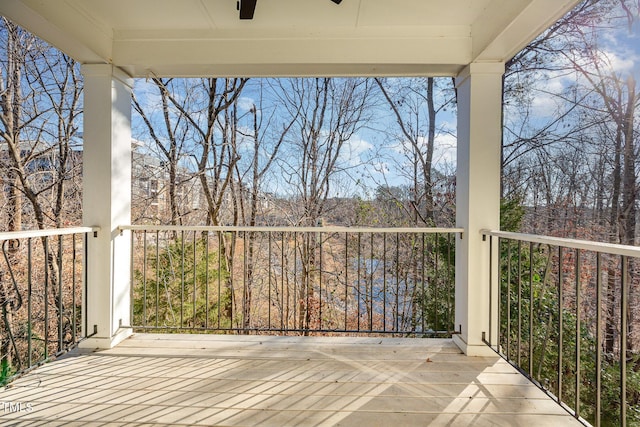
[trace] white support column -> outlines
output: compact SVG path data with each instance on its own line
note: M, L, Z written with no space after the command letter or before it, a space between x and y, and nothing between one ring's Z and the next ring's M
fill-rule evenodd
M498 229L500 224L500 187L502 91L502 76L504 72L504 63L471 63L456 79L458 102L458 122L456 204L456 226L466 229L464 235L457 240L456 258L455 326L461 330L460 335L454 335L454 341L468 356L495 355L482 341L482 333L489 335L489 283L489 243L482 241L481 229ZM495 315L491 327L497 331Z
M131 218L131 95L133 80L119 69L107 64L82 65L84 80L84 106L83 191L83 224L90 226L100 226L98 237L90 237L86 262L87 274L87 335L93 334L95 325L97 333L81 344L84 348L111 348L132 332L119 326L130 324L130 239L126 236L120 236L117 226L130 224Z

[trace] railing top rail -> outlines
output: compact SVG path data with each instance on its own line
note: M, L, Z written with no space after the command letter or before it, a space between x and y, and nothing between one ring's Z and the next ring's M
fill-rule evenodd
M480 233L486 236L500 237L518 241L522 241L538 243L597 252L625 256L636 257L640 258L640 247L625 245L599 242L595 242L584 240L565 238L510 232L483 229Z
M120 230L146 231L189 231L212 232L216 231L233 232L301 232L332 233L423 233L428 234L443 233L462 233L465 229L459 228L403 227L391 228L357 227L332 226L320 227L303 227L289 226L285 227L255 226L179 226L157 225L124 225L119 227Z
M35 230L18 231L8 232L0 232L0 241L20 239L62 235L79 234L95 232L101 229L98 227L72 227L68 228Z

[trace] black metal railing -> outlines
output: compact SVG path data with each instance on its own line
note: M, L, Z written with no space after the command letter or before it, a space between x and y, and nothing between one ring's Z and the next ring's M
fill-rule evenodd
M132 230L132 326L139 330L181 331L185 330L312 334L377 334L449 336L453 329L454 308L454 254L456 229L375 229L332 227L285 228L251 227L168 227L130 226L121 228Z
M640 292L640 248L635 247L503 232L484 231L494 256L491 267L492 277L490 303L492 310L490 330L485 336L485 342L546 392L583 423L617 426L640 424L640 336L638 332Z
M88 228L71 228L50 230L0 233L0 243L2 254L0 262L0 303L2 310L0 344L1 365L0 372L0 384L5 384L14 377L67 351L81 340L86 329L83 324L85 280L84 261L86 257L87 235L95 230Z

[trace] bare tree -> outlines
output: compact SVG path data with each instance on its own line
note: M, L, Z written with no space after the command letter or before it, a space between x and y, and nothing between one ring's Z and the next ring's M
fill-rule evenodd
M180 94L166 91L167 96L172 105L189 124L195 147L192 154L197 167L196 171L207 206L207 223L214 226L221 225L221 213L226 204L226 197L235 177L235 165L239 158L233 141L236 137L234 124L228 111L239 97L248 79L242 78L226 79L209 78L193 81L193 96L181 98ZM223 238L222 252L227 264L228 271L233 272L233 264L236 247L236 238L234 234L230 238L225 234ZM228 298L223 298L225 305L222 310L228 319L232 319L234 294L233 274L231 274L227 288Z
M258 225L258 214L263 214L261 206L261 198L265 192L263 182L265 175L269 172L277 157L285 139L298 117L297 113L289 118L287 123L276 123L276 113L273 109L267 118L263 116L264 110L253 103L246 114L252 125L245 131L238 124L238 106L235 102L231 110L236 134L246 141L243 149L239 148L237 138L231 139L234 143L234 152L238 153L242 150L248 159L248 164L242 166L240 161L235 163L237 180L231 187L238 206L240 210L239 216L243 225L254 226ZM260 270L257 266L258 259L257 254L259 250L258 233L250 232L244 235L244 244L246 249L245 270L245 284L243 305L243 328L249 328L251 324L252 297L255 285L254 281L256 274L260 274ZM258 105L262 106L262 94ZM250 183L247 188L246 181Z
M80 217L79 205L72 205L76 210L66 210L65 199L69 194L67 188L72 179L79 174L78 156L74 156L72 149L78 132L78 119L81 113L81 101L82 85L78 68L74 61L43 43L3 18L3 32L6 36L6 63L0 81L1 98L0 109L2 152L2 161L9 189L7 198L9 206L8 230L16 230L22 227L22 196L26 197L33 210L32 226L42 229L46 227L59 227L66 222L77 223Z
M77 180L80 175L80 156L73 146L77 136L81 109L82 82L77 64L72 60L2 17L0 24L0 46L2 62L0 69L0 162L6 207L7 227L11 232L25 227L42 229L78 223L81 217L80 194ZM58 248L50 246L46 238L42 238L42 245L47 248L44 264L48 270L48 285L52 289L50 300L44 300L58 315L59 322L64 322L60 330L69 331L72 319L65 317L65 302L59 287L61 254ZM8 281L0 280L3 312L10 307L15 312L20 304L8 303L22 300L20 296L11 294L20 290L14 285L13 292L5 287ZM13 267L20 249L16 243L12 241L6 257L6 267L13 279ZM11 327L10 312L4 316L6 329ZM3 333L2 354L6 354L6 337ZM45 336L47 347L51 337Z
M300 210L292 221L299 225L315 226L323 215L327 198L334 196L340 186L340 180L349 180L348 172L351 167L348 143L363 126L368 116L367 104L370 100L372 82L366 79L341 79L318 78L314 79L290 79L279 82L280 90L281 104L289 117L296 117L289 140L289 151L278 160L284 179Z
M290 154L279 159L279 163L285 183L293 194L292 199L297 207L298 213L292 219L296 225L316 226L321 224L328 197L335 196L333 188L339 185L338 179L347 180L350 166L348 148L349 141L364 124L368 115L367 105L371 91L372 82L366 79L342 79L317 78L313 79L290 79L279 82L280 88L281 104L289 116L295 118L290 137ZM301 243L299 247L302 270L300 288L299 314L298 323L300 328L307 329L312 321L311 305L316 297L314 288L317 274L316 248L320 243L312 232L306 241Z
M574 228L567 227L561 233L578 233L577 237L593 239L604 238L612 242L632 245L637 242L637 216L638 186L637 163L638 148L635 140L639 132L636 118L640 95L633 72L617 66L618 62L599 36L601 30L620 30L625 24L631 29L640 12L640 3L628 0L586 0L508 63L505 91L506 109L528 105L542 98L556 103L558 111L541 119L522 109L514 108L519 120L511 123L512 116L507 118L503 158L505 178L516 171L532 178L528 185L534 184L538 178L555 174L557 181L547 183L547 196L539 205L531 192L524 192L536 210L545 211L548 217L547 226L559 233L560 213L566 216L571 209ZM613 355L619 333L616 329L620 292L617 288L617 266L607 265L608 276L604 351ZM629 300L629 325L627 349L632 350L636 339L633 328L638 296L634 285ZM545 86L543 79L550 77L572 79L574 83L559 93ZM567 163L570 155L582 157L567 168L556 167ZM636 267L630 265L629 272L631 283L637 283ZM533 155L544 160L535 165L529 160ZM554 205L549 202L551 198L558 200ZM548 169L549 164L556 166L553 171ZM583 224L582 228L574 226L579 222ZM594 197L588 198L588 193L595 193ZM518 121L522 127L513 126Z
M437 88L436 80L432 77L421 79L403 79L401 84L379 78L375 80L383 95L389 107L400 130L398 137L402 146L403 157L408 163L409 168L399 167L400 170L408 170L411 189L411 199L408 213L412 219L413 224L420 224L432 226L436 223L434 196L434 173L433 166L437 132L443 129L438 129L437 114L452 107L455 101L455 96L451 86ZM444 79L439 82L450 82Z
M143 106L138 100L134 91L132 98L134 109L140 116L145 124L146 130L153 141L162 158L161 169L167 171L166 185L168 189L169 214L168 221L170 225L183 225L184 217L190 213L185 203L178 199L178 188L183 186L194 178L190 176L179 176L180 163L183 159L188 131L188 123L186 117L171 104L170 95L180 91L184 103L188 103L190 94L189 81L182 80L178 82L173 79L162 79L153 77L152 81L159 92L161 120L163 126L159 126L154 117L154 111L150 111L154 106ZM155 182L165 182L161 175ZM157 218L164 222L168 220L161 216ZM160 211L155 215L161 215ZM175 101L178 98L171 98Z
M637 131L634 121L640 102L640 97L633 74L629 73L625 76L614 69L604 53L597 50L592 40L584 35L585 49L581 58L564 54L593 89L602 104L614 137L613 189L611 203L611 236L616 236L616 240L622 244L635 245L636 241L637 203L638 198L637 149L636 143ZM607 294L608 318L606 323L605 350L611 354L614 349L616 312L618 304L616 296L614 271L609 271L609 280ZM636 310L633 310L629 301L628 313L631 318L628 323L629 327L626 346L630 353L634 348L634 325L633 318L637 317ZM633 277L636 268L632 266L630 272ZM636 292L630 296L637 298ZM588 62L583 63L585 55Z

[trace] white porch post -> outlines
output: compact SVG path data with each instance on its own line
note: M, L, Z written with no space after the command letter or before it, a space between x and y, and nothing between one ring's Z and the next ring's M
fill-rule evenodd
M83 225L101 227L96 238L90 236L86 263L87 273L87 335L91 335L96 327L97 334L82 343L83 348L108 348L114 346L131 333L129 329L121 329L120 325L130 325L130 240L125 236L119 236L117 226L130 224L131 218L131 94L133 80L119 69L107 64L82 65L84 80L83 214Z
M500 167L502 96L502 76L504 72L504 63L471 63L456 79L458 106L457 177L456 186L456 218L457 226L465 229L464 236L458 237L456 254L455 326L461 330L460 335L454 335L454 341L468 356L476 356L494 354L482 341L482 333L489 335L489 245L481 240L480 229L498 229L500 212ZM495 329L496 321L495 317L491 325Z

